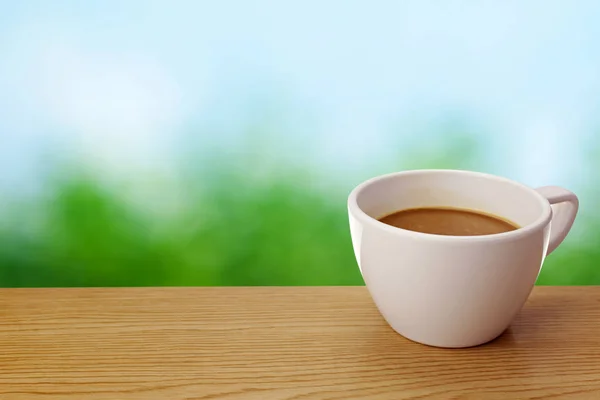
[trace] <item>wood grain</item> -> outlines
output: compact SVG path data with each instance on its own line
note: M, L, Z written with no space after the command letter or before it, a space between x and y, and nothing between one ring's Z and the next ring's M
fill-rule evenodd
M477 348L454 350L431 348L408 341L390 329L379 315L364 287L265 288L148 288L124 289L0 289L0 400L32 400L225 399L229 400L392 399L600 399L600 287L537 287L528 303L510 329L496 341Z

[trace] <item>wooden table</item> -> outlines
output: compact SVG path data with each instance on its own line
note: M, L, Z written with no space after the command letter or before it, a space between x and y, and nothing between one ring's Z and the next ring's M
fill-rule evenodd
M290 287L286 288L150 288L126 289L0 289L0 400L30 400L227 399L231 400L400 399L600 399L600 287L537 287L528 303L510 329L496 341L481 347L457 350L431 348L411 342L392 331L379 315L364 287Z

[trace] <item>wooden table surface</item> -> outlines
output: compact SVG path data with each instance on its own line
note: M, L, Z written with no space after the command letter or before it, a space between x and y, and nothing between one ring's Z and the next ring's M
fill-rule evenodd
M380 316L364 287L290 287L286 288L148 288L126 289L0 289L0 400L31 400L226 399L230 400L401 399L600 399L600 287L537 287L526 306L506 333L494 342L475 348L454 350L433 348L411 342L395 333Z

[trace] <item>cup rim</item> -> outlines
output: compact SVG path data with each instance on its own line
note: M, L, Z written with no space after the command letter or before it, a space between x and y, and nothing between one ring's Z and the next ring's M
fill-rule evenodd
M395 235L420 239L434 240L448 242L477 242L514 240L525 236L545 226L552 220L552 209L547 199L531 187L510 179L491 174L467 170L447 169L416 169L414 170L407 170L385 174L374 177L362 182L351 191L348 198L348 209L353 216L363 223ZM362 191L368 187L383 180L398 177L418 174L457 174L483 178L510 184L524 190L537 199L542 208L542 213L534 222L512 231L494 234L471 236L461 236L441 235L412 231L388 225L365 213L358 205L357 200Z

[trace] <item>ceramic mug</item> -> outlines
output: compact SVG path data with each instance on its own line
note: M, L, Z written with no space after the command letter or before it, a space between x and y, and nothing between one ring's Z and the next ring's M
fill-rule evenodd
M539 274L544 258L558 247L570 230L579 208L576 195L563 188L551 186L534 189L508 179L476 172L453 170L415 170L390 174L370 179L356 187L349 196L348 205L351 235L355 254L363 279L379 311L393 329L408 339L431 346L458 348L483 344L499 336L508 327L527 299ZM475 210L503 217L518 224L521 228L503 233L478 236L451 236L427 234L401 229L379 222L378 218L403 209L441 206Z

